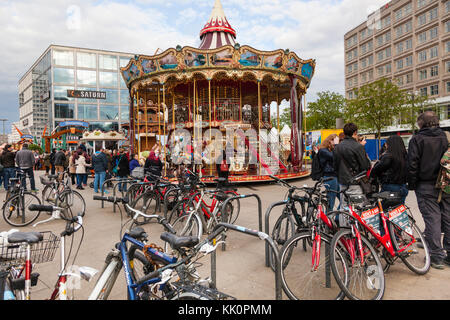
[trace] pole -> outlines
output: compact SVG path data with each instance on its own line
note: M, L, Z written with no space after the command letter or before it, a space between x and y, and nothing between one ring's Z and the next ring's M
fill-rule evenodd
M260 81L258 80L258 121L258 133L259 151L259 173L261 176L261 136L260 132L261 128L261 94Z
M140 155L140 122L140 117L139 110L140 108L139 103L140 105L139 96L139 91L136 92L137 98L137 120L138 138L138 155Z
M211 106L211 80L208 80L208 90L209 108L209 127L210 131L209 140L210 142L209 145L211 149L212 139L212 129L211 131L212 124L212 120L211 115L212 117ZM212 164L210 164L210 176L212 176ZM211 150L210 151L211 153Z
M304 126L303 131L304 137L303 139L304 143L305 146L306 142L306 92L304 95L304 106L303 110ZM304 157L305 159L304 158L305 166L305 170L306 168L306 157ZM303 150L302 154L304 154L305 150Z
M167 165L166 160L167 160L166 149L166 122L165 115L167 107L165 103L165 84L163 84L163 96L164 114L164 123L163 121L164 127L164 155L165 159L164 164L164 176L168 176L166 174L166 169Z

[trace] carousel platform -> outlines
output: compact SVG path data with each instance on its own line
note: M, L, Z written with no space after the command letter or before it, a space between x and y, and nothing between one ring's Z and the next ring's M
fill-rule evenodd
M241 183L253 183L270 182L274 181L270 176L266 175L229 175L229 182L234 184ZM308 170L298 172L294 173L282 173L273 175L283 180L290 180L309 177L311 172ZM217 183L213 180L217 178L202 178L202 181L207 184Z

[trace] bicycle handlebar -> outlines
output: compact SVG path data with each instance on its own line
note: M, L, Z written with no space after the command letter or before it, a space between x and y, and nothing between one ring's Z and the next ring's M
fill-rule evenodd
M124 204L128 203L128 201L127 199L113 196L106 197L104 196L100 196L94 195L93 198L93 200L98 200L110 202L115 203L124 203Z
M168 231L173 234L176 234L176 232L173 228L167 221L165 218L159 215L147 215L138 210L131 207L127 204L125 204L126 209L134 213L135 215L132 220L136 220L137 217L140 216L147 218L152 219L152 218L157 219L158 223L162 225Z
M28 207L30 211L39 211L52 212L62 208L60 208L49 205L32 204Z

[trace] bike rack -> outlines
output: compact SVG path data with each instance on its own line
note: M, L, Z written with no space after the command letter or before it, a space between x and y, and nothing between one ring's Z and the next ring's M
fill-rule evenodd
M234 196L227 199L222 203L221 208L221 216L222 222L226 223L226 220L225 209L228 202L238 199L243 199L253 197L257 199L258 205L258 214L259 230L261 233L263 229L262 222L262 206L260 197L256 194L247 194L249 195L244 195ZM226 243L222 244L222 251L226 250Z
M265 233L268 234L270 233L269 228L269 224L270 224L269 220L271 212L275 207L279 206L286 205L287 201L288 200L285 200L277 202L271 204L267 210L265 216ZM265 261L266 267L270 267L269 258L270 251L269 253L269 246L266 242L265 249Z
M275 300L282 300L281 281L281 263L279 260L279 252L272 238L267 234L261 231L254 230L248 229L244 227L221 222L215 226L214 230L220 227L222 227L253 236L265 241L266 244L271 246L275 254L276 260L277 262L275 268ZM213 288L216 288L217 273L216 254L216 249L211 254L211 276L212 284Z
M102 197L104 196L105 184L109 183L110 182L116 182L120 181L129 183L127 182L137 181L134 179L127 179L124 181L121 179L114 177L116 178L111 178L104 181L101 187L101 193ZM115 198L116 194L116 185L117 187L118 183L116 183L113 188L113 195ZM104 208L104 202L102 199L101 204L101 208ZM115 204L114 207L114 213L115 211Z

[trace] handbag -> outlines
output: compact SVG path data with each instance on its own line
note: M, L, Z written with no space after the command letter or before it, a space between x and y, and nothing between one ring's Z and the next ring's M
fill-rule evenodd
M117 160L116 161L116 165L113 169L113 173L117 175L119 170L119 164L122 158L122 156L119 156L121 157Z
M369 179L370 173L370 169L367 174L362 178L358 179L357 183L361 188L364 195L367 195L375 192L377 191L374 191L375 186L373 186L370 177ZM359 175L360 174L355 174L355 173L348 165L347 161L343 158L342 158L344 161L344 163L347 168L352 174L355 177Z

